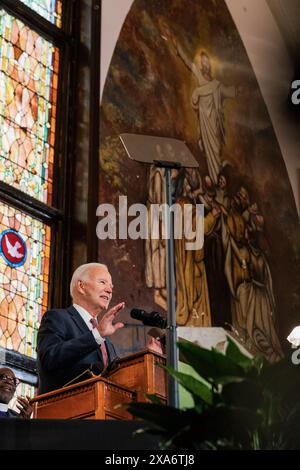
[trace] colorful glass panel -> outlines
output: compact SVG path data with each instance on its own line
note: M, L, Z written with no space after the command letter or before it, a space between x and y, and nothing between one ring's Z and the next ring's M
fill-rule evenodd
M6 235L9 229L17 233L22 239L26 245L27 256L24 264L16 267L9 265L2 251L0 258L0 346L17 351L30 357L36 358L36 344L37 332L42 315L47 308L48 300L49 273L50 263L50 249L51 231L50 227L38 220L12 207L0 202L0 236L4 237L3 245L7 244ZM20 247L15 243L11 243L10 251L17 257Z
M51 204L52 200L53 172L57 91L59 60L59 51L49 42L27 27L20 21L7 14L4 10L0 10L0 166L0 180L11 185L44 203Z
M21 0L21 2L32 9L47 20L54 24L58 27L61 27L62 19L62 2L59 0Z

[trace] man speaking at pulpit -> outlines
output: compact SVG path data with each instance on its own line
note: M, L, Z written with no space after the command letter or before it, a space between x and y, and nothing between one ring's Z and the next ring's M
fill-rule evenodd
M114 347L109 338L116 331L125 325L121 322L115 322L117 316L124 307L124 302L120 303L109 310L103 316L103 313L108 307L112 297L112 279L107 267L99 263L88 263L77 268L72 277L70 288L73 305L65 309L53 309L46 312L42 319L37 338L37 359L39 379L39 395L62 387L67 383L73 380L85 371L93 364L97 364L100 370L105 368L117 357Z

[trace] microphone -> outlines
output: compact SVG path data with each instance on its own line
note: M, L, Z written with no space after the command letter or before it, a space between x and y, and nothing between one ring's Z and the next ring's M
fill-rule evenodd
M94 374L94 371L92 370L93 366L91 363L91 366L87 369L82 372L78 375L63 385L62 387L66 387L70 385L75 384L82 381L86 380L95 376L96 375L98 375L98 373Z
M146 326L152 326L164 329L167 327L167 321L165 317L164 317L158 312L152 311L154 312L148 313L141 309L136 309L136 308L131 310L130 314L132 318L141 321Z
M97 362L91 363L89 367L71 380L62 386L64 387L89 379L93 377L100 376L104 377L107 375L118 366L118 362L120 361L120 357L116 356L113 360L109 362L105 369L103 366L100 362Z
M104 371L103 366L100 362L94 362L96 363L91 363L88 368L82 371L81 373L65 384L62 386L64 387L83 381L96 376L100 376L103 371Z

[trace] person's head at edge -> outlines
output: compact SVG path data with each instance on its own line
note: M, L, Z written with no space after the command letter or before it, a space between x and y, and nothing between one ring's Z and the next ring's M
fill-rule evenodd
M3 366L0 370L0 403L6 405L10 402L14 395L19 381L16 377L14 373L11 369ZM33 411L32 405L30 403L30 397L28 396L25 397L19 396L17 397L16 408L18 409L19 413L13 410L9 410L9 417L16 417L24 419L30 419Z
M88 263L80 266L74 271L70 285L70 293L74 303L79 305L86 309L93 317L97 316L102 311L107 309L112 297L112 290L113 288L111 276L106 265L98 263Z
M15 381L17 380L14 373L11 369L4 367L0 369L0 403L8 404L15 394L17 382ZM5 378L2 377L5 376Z

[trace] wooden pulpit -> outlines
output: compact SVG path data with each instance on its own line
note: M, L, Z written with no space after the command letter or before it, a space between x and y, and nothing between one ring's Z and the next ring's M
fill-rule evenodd
M145 394L154 394L165 404L167 400L166 389L166 371L160 366L164 366L166 362L165 356L148 349L123 357L119 360L115 369L108 374L108 379L115 383L126 387L136 392L136 397L137 401L148 401Z
M135 392L123 386L115 384L108 380L100 377L95 377L73 385L72 385L38 396L31 400L34 409L33 418L42 419L76 419L129 420L133 419L132 415L124 408L116 407L117 405L129 403L136 400Z
M115 406L135 401L147 401L146 394L154 394L166 404L166 371L160 367L166 363L165 356L148 349L122 358L115 365L114 369L104 378L99 376L38 396L31 400L34 408L33 417L39 419L102 419L129 420L134 419L125 408Z

